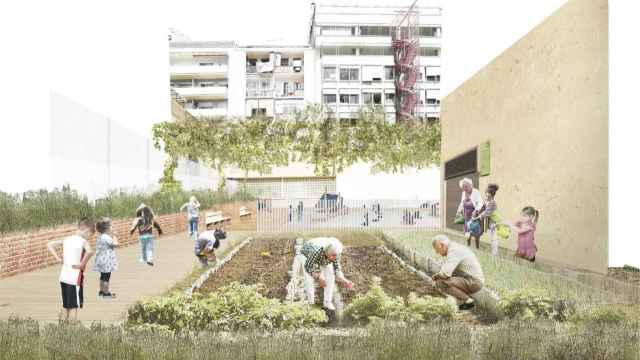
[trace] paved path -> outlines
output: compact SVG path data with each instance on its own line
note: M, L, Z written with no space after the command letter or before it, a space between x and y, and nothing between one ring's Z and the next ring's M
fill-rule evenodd
M87 324L93 321L114 322L121 321L128 307L142 297L162 294L193 271L197 261L193 253L193 241L188 238L186 232L162 237L155 240L155 266L151 267L139 261L139 246L131 246L118 249L119 271L112 274L112 289L117 295L117 299L103 300L98 298L98 273L91 271L86 272L84 294L84 307L79 314L79 319ZM60 286L58 281L59 265L0 280L0 319L6 319L13 314L42 321L57 321L61 306ZM226 245L233 246L236 242L249 236L248 232L229 232L229 242L224 242L220 250L224 253ZM92 258L88 264L92 267L94 259Z

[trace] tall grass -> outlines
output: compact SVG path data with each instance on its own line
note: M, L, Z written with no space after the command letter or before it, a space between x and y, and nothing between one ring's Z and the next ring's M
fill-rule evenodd
M0 360L9 359L223 359L359 359L491 359L548 360L561 359L589 360L596 359L640 360L640 326L636 323L592 325L579 327L572 325L562 326L548 322L503 322L495 326L470 329L460 324L436 323L420 327L401 327L383 323L370 328L341 331L317 329L299 332L260 333L256 332L232 333L203 333L178 336L165 332L152 330L128 332L119 327L93 325L90 329L81 326L51 325L41 327L34 321L9 320L0 323Z
M493 257L487 252L473 249L482 267L485 277L485 285L489 288L496 291L499 295L504 296L512 291L520 289L539 289L547 293L550 297L564 299L573 300L579 308L588 307L595 304L620 302L616 294L597 289L560 275L541 271L536 269L524 262L517 262L507 259ZM410 248L420 255L436 260L442 259L433 249L431 244L432 238L436 233L425 231L414 232L391 232L387 234L399 244ZM461 236L457 241L463 242ZM455 236L451 236L453 241Z
M114 218L126 218L134 216L135 210L141 202L151 206L156 214L160 215L178 212L180 206L187 201L191 195L195 195L201 204L203 209L222 203L254 199L253 195L242 192L231 195L226 193L208 190L156 192L150 194L142 192L128 192L120 190L112 191L104 198L89 202L88 197L66 186L61 189L29 191L21 194L11 194L0 192L0 233L6 233L17 231L34 230L63 224L72 223L83 217L95 219L102 216L108 216Z

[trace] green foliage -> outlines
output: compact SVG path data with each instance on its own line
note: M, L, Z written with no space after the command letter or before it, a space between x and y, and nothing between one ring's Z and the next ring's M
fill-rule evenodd
M237 193L232 195L222 192L207 190L184 191L180 190L154 192L150 194L142 192L116 190L112 191L105 197L94 202L89 201L86 196L81 194L65 185L62 189L30 191L22 194L7 194L0 191L0 233L7 233L15 231L35 230L41 228L73 223L84 216L95 219L106 216L116 219L134 217L136 208L143 202L151 206L157 215L177 213L181 205L188 201L190 195L195 195L201 204L201 209L206 209L218 204L239 201L254 200L253 195L246 193Z
M422 321L428 322L434 320L454 320L457 308L455 302L450 302L443 298L431 297L419 297L412 293L411 292L406 302L408 311L412 314L418 314L422 317Z
M311 105L302 111L296 112L292 116L275 120L257 117L243 119L211 120L190 120L157 124L152 129L157 149L164 145L164 151L174 158L185 157L202 160L220 171L229 166L235 166L246 172L255 171L266 175L274 167L287 165L294 160L313 164L317 175L336 175L347 167L358 162L372 162L374 171L387 171L396 172L408 167L424 168L439 163L440 143L440 127L438 123L423 123L416 121L405 121L399 124L392 124L387 121L381 108L367 108L361 110L355 123L343 123L331 117L323 106Z
M625 323L635 323L640 324L640 306L636 305L600 305L573 314L570 318L571 321L578 324L584 324L588 326L599 325L621 325Z
M171 156L167 158L163 171L163 175L159 182L161 187L161 191L166 192L177 192L182 190L181 182L174 178L175 169L177 168L178 164L177 160Z
M379 278L373 277L369 291L364 294L360 294L345 308L345 315L354 320L365 322L378 322L381 320L401 321L409 323L422 323L437 320L453 320L455 316L456 310L455 304L452 304L441 298L427 297L419 297L412 293L409 296L406 302L400 297L391 297L385 293L381 286Z
M540 290L521 289L512 292L503 297L499 302L498 306L501 312L510 318L523 320L544 319L549 319L561 321L567 320L574 313L574 307L564 300L558 299L551 299L544 291Z
M381 279L374 277L371 282L370 288L368 292L364 294L359 294L344 310L345 315L355 320L371 320L376 318L400 320L403 316L404 304L401 297L391 297L385 293L381 286Z
M127 327L138 329L141 325L150 324L167 327L167 330L176 332L210 330L218 331L225 330L260 329L265 330L306 328L319 326L327 321L326 315L319 309L304 305L283 303L276 299L267 298L260 293L261 287L257 285L245 285L234 282L206 296L195 294L191 299L182 294L175 294L157 299L152 299L136 303L129 309L127 319Z

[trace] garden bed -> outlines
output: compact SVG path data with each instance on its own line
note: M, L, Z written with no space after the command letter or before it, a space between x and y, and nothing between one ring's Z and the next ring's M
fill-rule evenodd
M207 280L198 291L207 294L235 281L247 285L260 283L264 285L264 295L281 300L286 298L286 286L289 280L288 273L293 262L295 235L274 235L257 237L238 252L238 254ZM438 292L417 275L404 268L398 261L387 254L379 247L380 240L374 235L368 233L367 236L358 236L356 240L350 238L343 240L346 246L341 261L342 268L345 276L354 283L354 289L350 291L340 287L343 302L348 305L357 294L366 293L369 289L373 277L378 277L382 279L381 285L386 293L391 296L399 296L406 298L411 291L418 295L440 296ZM322 304L323 291L317 291L316 302Z
M286 287L288 280L288 272L294 257L294 238L283 238L263 236L254 239L244 247L226 264L206 281L202 285L197 292L204 293L209 293L233 282L250 285L260 283L264 285L264 296L284 300L287 294Z

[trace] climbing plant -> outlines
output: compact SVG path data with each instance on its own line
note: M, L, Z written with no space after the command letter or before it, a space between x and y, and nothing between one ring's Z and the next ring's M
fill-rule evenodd
M438 123L424 123L411 118L399 124L392 124L387 121L381 107L362 108L353 122L338 120L322 105L311 105L284 118L270 119L262 117L192 120L156 124L153 129L155 147L164 149L172 158L186 157L203 161L222 173L225 167L237 167L247 174L252 171L267 175L275 166L286 166L292 162L305 162L313 165L317 175L336 175L357 162L372 163L374 171L397 172L409 167L422 168L439 163L440 147L440 127Z

